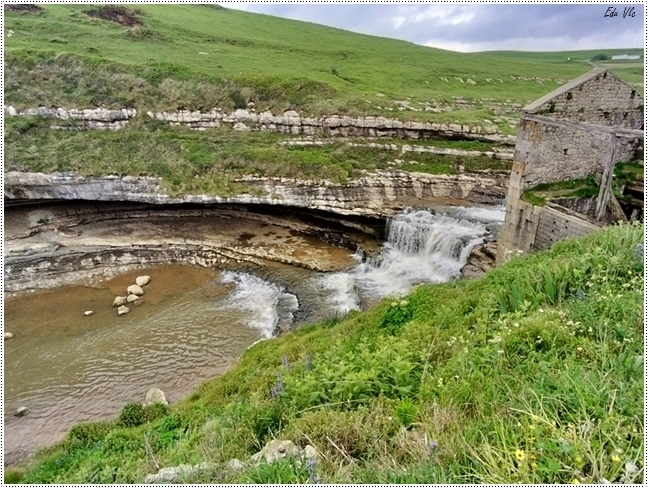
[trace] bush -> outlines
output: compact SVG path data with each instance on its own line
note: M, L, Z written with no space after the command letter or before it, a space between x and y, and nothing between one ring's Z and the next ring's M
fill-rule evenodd
M113 424L109 422L88 422L74 425L69 431L67 436L67 440L71 445L89 446L104 438L109 431L113 428Z
M607 55L603 54L597 54L590 59L593 61L598 61L609 60L609 58Z
M145 422L152 422L169 414L170 408L168 405L160 403L155 403L143 407L143 413Z
M135 427L140 425L144 423L146 419L146 415L143 407L140 403L136 402L128 402L123 408L120 414L118 421L120 425L127 427Z
M412 319L413 315L413 310L408 301L404 300L399 302L392 302L390 307L381 318L378 325L381 328L392 334L394 334L400 330L404 325Z

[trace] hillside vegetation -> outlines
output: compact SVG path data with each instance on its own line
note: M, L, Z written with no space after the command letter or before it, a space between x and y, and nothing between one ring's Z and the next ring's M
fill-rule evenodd
M79 107L95 106L170 109L239 108L254 100L258 110L269 109L278 112L292 108L310 115L337 113L377 115L384 112L402 118L440 118L433 112L398 111L393 102L407 98L414 102L451 102L454 96L474 101L474 122L492 113L492 102L516 101L524 103L537 98L592 68L581 60L554 53L547 57L512 53L463 54L420 46L401 41L362 35L313 24L225 9L211 5L136 5L123 12L85 5L43 5L39 11L5 11L5 30L12 35L5 38L5 103L21 107L41 105Z
M80 424L71 429L66 439L5 474L5 480L32 483L134 483L162 467L213 461L216 466L187 482L326 483L558 483L644 482L643 421L643 338L641 317L643 266L634 249L644 236L639 224L608 227L586 238L559 242L553 249L525 258L518 258L477 280L418 287L409 296L389 298L370 310L309 326L251 347L228 373L205 383L187 399L169 408L128 405L115 421ZM320 453L319 461L305 465L289 459L270 465L249 465L239 472L226 469L231 458L246 460L273 438L291 440L301 446L312 444Z

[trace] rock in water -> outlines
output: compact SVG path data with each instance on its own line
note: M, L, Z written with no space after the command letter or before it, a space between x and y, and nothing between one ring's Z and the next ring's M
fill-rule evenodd
M86 312L85 310L84 315L87 316L93 315L94 312L91 310L87 311Z
M19 407L14 414L17 417L21 417L25 415L29 410L29 409L30 408L22 406L24 407Z
M5 340L10 339L14 337L13 333L9 332L5 332L4 334L4 338Z
M146 275L142 276L138 276L136 279L136 284L141 287L144 286L149 283L151 279L150 276Z
M140 300L140 297L136 295L132 294L131 294L126 298L126 302L129 303L136 302L134 301Z
M123 305L127 303L127 297L121 296L117 296L114 300L112 306L114 307L118 307Z
M130 309L127 307L123 305L119 307L117 311L119 317L120 315L126 314L130 312Z
M149 405L155 403L161 403L165 405L169 405L166 399L163 391L157 388L152 388L146 393L145 405Z
M144 293L143 289L138 285L130 285L127 289L128 296L129 295L134 294L132 295L142 296Z

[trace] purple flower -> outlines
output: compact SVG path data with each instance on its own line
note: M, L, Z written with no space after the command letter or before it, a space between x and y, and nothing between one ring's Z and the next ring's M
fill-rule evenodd
M313 458L307 460L306 466L306 470L309 474L309 475L311 482L318 484L321 484L322 482L315 472L315 468L316 462Z
M427 452L428 456L431 455L434 450L436 450L438 444L437 443L435 440L433 440L429 442L427 448Z

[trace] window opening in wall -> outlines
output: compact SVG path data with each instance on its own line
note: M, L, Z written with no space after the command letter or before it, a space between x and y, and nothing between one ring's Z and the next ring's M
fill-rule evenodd
M571 92L568 92L566 97L568 101L569 100L572 100L573 96Z
M633 99L635 98L637 92L634 90L632 90L631 93L630 98Z
M568 153L568 149L567 148L563 149L564 156L565 155L569 154Z
M623 120L626 120L628 115L628 112L624 112L623 116Z
M603 75L603 79L606 79L607 75L607 73L606 71Z

